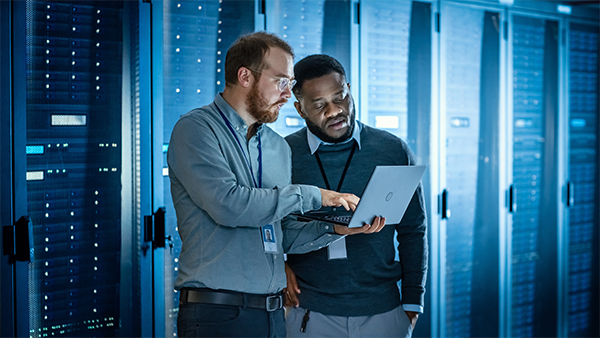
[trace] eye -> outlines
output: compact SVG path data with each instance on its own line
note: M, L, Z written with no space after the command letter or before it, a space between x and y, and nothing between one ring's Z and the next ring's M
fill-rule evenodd
M289 83L289 79L285 78L279 78L279 80L277 82L278 88L283 91L288 84Z
M340 103L344 102L348 96L349 95L339 95L333 98L333 103L339 104Z

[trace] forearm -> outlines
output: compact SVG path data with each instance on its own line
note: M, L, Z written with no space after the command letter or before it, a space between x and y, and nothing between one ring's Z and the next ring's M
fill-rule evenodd
M399 245L399 250L400 260L402 267L402 294L403 304L418 304L423 307L424 301L425 286L427 270L427 241L426 237L413 236L412 241L407 241L407 238L403 238L404 242ZM411 310L416 312L416 309Z
M296 220L296 217L292 216L287 216L282 221L283 238L284 236L283 244L284 252L292 254L301 254L320 249L339 239L344 236L335 234L333 225L328 223L315 221L311 222L301 222Z
M287 215L294 212L303 212L320 208L320 200L315 192L303 186L291 185L282 187L277 187L273 189L250 189L243 187L239 187L235 189L231 193L222 195L217 188L213 194L215 199L218 203L211 202L200 205L218 224L230 227L259 227L282 219Z

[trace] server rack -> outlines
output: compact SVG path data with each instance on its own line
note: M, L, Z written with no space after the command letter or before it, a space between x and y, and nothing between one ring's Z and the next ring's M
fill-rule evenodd
M568 21L568 34L565 38L567 43L567 100L568 119L565 119L568 138L568 182L565 188L564 200L568 207L566 248L567 262L565 270L567 287L565 289L568 324L565 335L576 337L597 336L599 329L593 318L599 317L598 272L598 218L598 119L599 65L598 34L600 27L592 21L572 19Z
M106 335L118 335L119 303L112 297L118 297L121 279L119 268L120 264L121 211L120 196L121 146L121 93L122 27L119 20L123 10L121 3L70 3L29 1L25 3L27 38L26 44L27 142L27 197L28 213L33 224L33 259L29 266L28 286L19 285L16 292L29 293L29 335L37 336L60 334L77 337L84 332Z

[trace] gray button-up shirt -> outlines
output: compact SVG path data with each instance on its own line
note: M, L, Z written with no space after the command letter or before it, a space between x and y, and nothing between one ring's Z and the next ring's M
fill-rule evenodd
M332 225L322 222L299 222L287 215L293 212L304 212L321 208L321 195L319 189L313 186L291 184L291 151L284 139L267 126L261 125L250 141L246 138L248 127L245 122L218 93L212 104L191 111L181 117L174 127L167 153L171 191L177 217L178 230L183 243L179 261L179 269L174 288L193 287L204 287L260 294L276 293L286 286L283 252L304 253L324 247L341 236L334 234ZM266 253L263 244L261 226L273 224L278 253ZM259 136L262 150L262 188L256 188L254 181L259 182ZM229 129L217 106L230 123L235 135Z

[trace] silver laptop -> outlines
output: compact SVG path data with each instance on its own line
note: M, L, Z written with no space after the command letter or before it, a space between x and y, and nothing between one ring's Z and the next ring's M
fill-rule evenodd
M334 211L329 210L325 211L318 210L300 214L292 214L302 221L316 220L345 225L349 227L360 227L365 224L370 224L376 216L386 217L386 224L395 224L400 222L411 200L427 166L421 165L419 166L377 166L373 171L355 211L347 211L343 208L338 208Z

